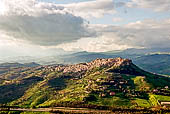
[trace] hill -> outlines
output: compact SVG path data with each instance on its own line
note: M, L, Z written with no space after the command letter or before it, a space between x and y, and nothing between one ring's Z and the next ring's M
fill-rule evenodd
M142 57L137 57L134 61L134 63L138 65L142 68L147 70L148 71L161 74L170 75L170 55L168 54L149 54L151 55L140 56Z
M84 52L74 53L74 54L63 57L62 56L63 62L64 63L74 63L85 62L89 62L98 58L113 58L121 56L121 57L125 58L129 58L133 60L135 64L139 66L143 69L147 71L159 74L166 75L170 75L170 60L170 54L156 52L150 53L145 53L141 50L140 49L138 53L135 53L137 50L132 53L133 52L131 48L131 50L127 50L123 52L114 52L96 53L92 53Z
M40 65L34 62L30 62L32 63L23 63L25 64L17 63L1 63L0 66L0 74L7 72L9 72L11 70L17 70L18 68L18 70L25 67L36 67Z
M137 107L151 107L158 106L163 101L169 101L170 97L170 93L169 86L170 78L159 75L153 74L145 71L141 69L134 64L128 59L116 58L115 59L112 58L108 59L97 59L93 61L87 63L83 63L72 65L54 65L40 66L23 71L19 72L19 75L14 78L12 73L7 73L1 76L4 80L0 79L1 80L0 89L0 103L3 104L9 103L8 104L13 106L28 107L49 107L58 106L81 107L89 107L94 108L99 106L106 107L126 107L130 108Z
M1 64L4 60L4 62L18 62L25 63L29 62L34 61L39 64L45 65L56 64L75 64L85 62L89 62L94 60L98 58L115 58L117 57L128 58L134 61L135 64L139 66L143 69L150 72L166 75L170 75L169 63L170 57L170 48L162 48L140 49L130 48L132 49L122 50L124 51L118 50L119 51L100 52L88 52L84 51L75 53L71 52L67 54L59 55L44 56L37 57L25 56L8 58L0 60ZM0 73L2 71L1 69ZM159 57L159 61L158 59Z

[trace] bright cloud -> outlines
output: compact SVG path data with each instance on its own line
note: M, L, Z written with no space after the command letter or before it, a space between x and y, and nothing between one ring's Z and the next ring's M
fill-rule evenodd
M64 50L68 51L72 51L77 49L86 51L99 52L109 51L116 50L122 50L130 48L170 48L170 20L168 19L166 20L156 21L152 20L138 21L134 23L130 23L126 25L122 26L101 25L93 25L94 29L96 29L98 36L97 38L86 39L82 39L75 43L69 43L60 45L59 47L63 47ZM87 42L87 43L83 45L83 42Z
M55 55L53 54L57 55L65 53L62 49L58 49L54 48L56 49L50 48L51 49L46 48L46 45L45 47L36 45L32 45L25 42L26 41L10 38L10 37L3 34L0 34L0 59L8 57L26 56L39 56L37 57L42 56L46 56Z

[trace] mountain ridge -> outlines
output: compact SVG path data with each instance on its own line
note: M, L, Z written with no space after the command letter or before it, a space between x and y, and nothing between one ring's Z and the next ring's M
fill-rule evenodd
M163 100L161 96L164 98L169 99L169 89L166 87L170 87L169 80L170 82L170 78L159 75L153 74L145 71L136 66L131 60L118 57L119 58L101 59L97 59L93 61L87 63L83 63L72 65L55 65L39 66L25 71L21 71L16 78L9 79L8 81L2 81L0 84L0 93L2 93L0 96L0 103L7 103L12 106L29 107L45 107L58 106L81 107L97 106L120 107L140 107L138 106L149 107L157 106L160 104L154 103ZM13 74L8 73L2 77L12 76ZM23 91L20 93L16 94L15 91ZM154 102L151 97L155 97L156 99ZM157 92L153 93L155 89ZM163 90L165 92L160 92ZM142 101L143 103L139 102Z
M55 55L40 57L33 57L29 56L25 57L13 57L0 60L1 64L3 61L10 62L18 62L25 63L34 61L35 62L39 64L45 65L60 64L75 64L79 63L90 62L98 58L113 58L117 57L128 58L132 60L133 60L134 63L139 66L143 69L147 71L164 75L170 75L170 71L169 67L170 61L169 63L170 55L169 57L170 48L149 48L139 49L131 48L129 49L120 51L120 50L115 51L103 52L87 52L85 51L72 53L61 55Z

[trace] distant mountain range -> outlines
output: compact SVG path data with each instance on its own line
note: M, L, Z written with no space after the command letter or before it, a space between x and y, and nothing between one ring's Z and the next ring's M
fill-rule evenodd
M84 62L89 62L98 58L112 58L119 57L132 59L134 62L136 64L145 70L148 71L161 74L170 75L170 61L169 63L170 57L170 48L166 48L150 49L137 49L131 48L133 49L129 49L122 51L112 51L100 53L88 52L82 51L84 52L71 53L62 55L41 57L32 57L26 56L22 57L17 57L7 58L0 61L1 63L6 62L17 62L22 63L35 62L42 65L59 64L74 64Z
M170 100L170 95L169 91L170 83L170 78L165 76L158 75L144 71L131 62L133 61L128 59L116 58L111 58L109 59L97 59L90 62L71 65L51 65L31 67L22 67L18 70L19 69L13 69L5 73L0 75L0 104L7 104L12 106L29 107L53 107L57 106L72 107L86 107L90 108L103 107L117 107L132 108L143 107L148 108L150 107L161 106L161 102Z
M170 75L170 54L150 54L152 55L147 55L139 57L134 59L134 63L141 67L142 68L148 71L155 73L161 74Z

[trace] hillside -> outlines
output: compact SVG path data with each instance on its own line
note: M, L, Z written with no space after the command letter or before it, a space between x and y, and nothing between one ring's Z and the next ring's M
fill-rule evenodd
M169 101L170 97L170 91L168 87L170 87L170 78L158 75L152 74L141 69L132 63L132 61L128 59L117 58L113 59L112 58L108 59L97 59L93 61L87 63L83 63L72 65L56 65L40 66L29 69L22 71L15 78L11 72L2 75L0 86L0 103L3 104L9 103L8 104L13 106L30 107L40 107L59 106L82 107L94 107L98 106L119 107L126 107L130 108L137 107L152 107L160 105L161 101ZM18 72L12 71L16 73Z
M118 50L119 51L100 52L88 52L84 51L75 53L71 52L66 54L60 55L54 55L56 54L49 56L42 56L35 57L27 56L23 56L7 58L6 59L4 58L2 59L3 61L0 60L0 63L5 62L9 62L14 63L12 62L28 63L34 61L39 64L45 65L60 64L74 64L88 62L92 61L98 58L114 58L119 57L131 59L136 65L147 71L159 74L166 75L170 75L170 61L169 63L170 57L170 48L157 48L137 49L131 48L133 49L122 50L124 51ZM0 68L0 73L2 73L6 70L2 69L2 71Z
M149 52L144 50L139 50L131 49L121 52L113 52L95 53L83 52L75 53L61 58L64 60L64 63L74 63L85 62L89 62L98 58L113 58L118 57L129 58L133 60L135 64L139 66L143 69L147 71L159 74L166 75L170 75L170 57L169 52L154 52L154 50L152 50Z
M139 57L134 60L134 63L138 65L142 68L147 70L148 71L161 74L170 75L170 55L168 54L149 54L151 55L147 55Z
M0 74L1 74L14 70L21 70L22 68L29 67L36 67L40 65L34 62L30 62L32 63L23 63L25 64L17 63L1 63L0 66Z

